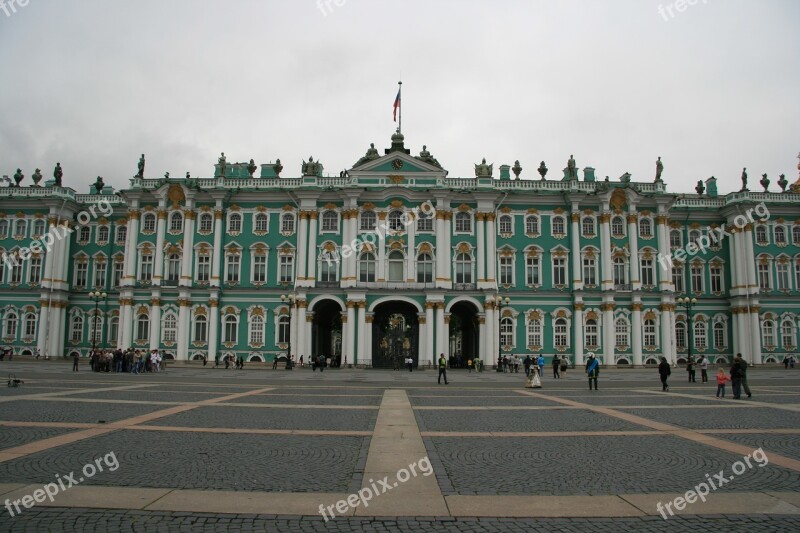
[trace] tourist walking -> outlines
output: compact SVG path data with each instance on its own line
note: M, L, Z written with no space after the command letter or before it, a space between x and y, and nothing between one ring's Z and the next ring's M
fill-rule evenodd
M599 362L596 358L594 352L589 352L585 367L588 378L589 384L589 390L592 390L592 384L594 381L594 390L598 390Z
M409 372L413 372L413 358L411 357L407 357L405 360L406 366Z
M438 375L438 384L441 384L442 377L444 377L445 383L446 385L449 384L447 379L446 370L447 360L442 352L438 361L439 372Z
M669 391L668 378L671 374L671 368L665 357L661 356L661 362L658 367L658 369L662 385L662 391Z
M80 354L76 351L72 353L73 361L73 365L72 369L74 372L78 372Z
M561 358L560 372L561 370L561 376L566 376L566 372L568 368L568 361L569 361L566 355Z
M689 356L687 362L688 382L696 382L695 362L692 356Z
M555 354L552 361L552 365L553 369L554 379L560 379L560 369L561 361L558 354Z
M751 398L752 396L747 380L747 369L748 365L747 361L743 358L741 354L737 354L739 361L739 369L741 380L741 386L748 398Z
M530 374L531 368L533 361L530 354L528 354L524 360L523 363L524 368L526 376L527 378Z
M545 364L544 356L541 353L538 357L538 363L539 375L543 380L543 371Z
M735 399L740 399L741 393L741 383L740 362L740 358L738 353L730 369L731 383L732 381L733 397Z
M718 373L716 377L717 387L716 397L718 398L720 397L725 398L725 383L732 380L725 374L724 368L719 368Z
M698 365L701 370L701 382L704 383L708 382L708 361L705 355L701 355L700 360L699 358Z

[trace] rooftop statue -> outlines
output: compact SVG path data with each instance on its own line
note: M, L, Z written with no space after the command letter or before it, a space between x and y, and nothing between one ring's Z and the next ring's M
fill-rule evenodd
M548 169L544 161L542 161L538 169L538 173L541 175L541 179L544 181L548 172Z
M631 175L629 172L625 172L620 178L620 182L625 183L629 183L631 180Z
M144 177L145 161L145 154L142 154L139 160L138 165L138 170L137 177L142 178Z
M227 169L227 163L225 154L222 151L221 156L218 160L218 163L220 167L220 176L225 177Z
M760 181L761 186L764 188L764 192L768 192L768 188L770 184L770 180L768 178L768 174L764 173L761 180Z
M514 167L512 167L512 170L515 175L516 179L519 179L520 174L523 169L520 164L519 160L516 160L515 163Z
M427 146L423 144L423 148L419 155L417 159L421 160L429 164L442 168L440 164L437 159L433 157L429 151L427 151Z
M483 158L481 163L475 165L475 171L476 177L492 177L493 169L493 164L489 165L486 164L486 160L487 159Z
M570 155L567 166L568 172L568 178L571 179L577 180L578 178L576 162L573 155Z
M20 186L20 182L24 179L24 175L21 170L21 169L18 168L14 176L14 180L16 184L17 188L18 187Z
M103 178L100 176L98 176L96 181L93 185L98 195L101 194L104 188L105 187Z
M247 168L250 177L253 178L254 174L258 167L256 165L253 159L251 159Z
M661 177L663 172L663 164L661 161L661 157L659 156L656 163L656 174L655 181L661 181Z
M283 167L279 158L278 158L273 166L273 169L276 175L278 177L283 169Z
M353 167L357 167L365 163L379 158L380 156L378 150L375 148L374 143L371 143L369 148L364 156L358 160L358 162Z
M321 166L319 162L314 162L313 157L309 157L309 162L303 162L302 167L302 172L303 176L318 176L320 170L320 166Z
M705 188L704 184L702 180L699 180L695 189L698 195L702 196L705 192Z
M786 180L786 178L784 174L780 174L780 178L778 181L779 188L780 187L782 192L785 192L788 185L788 180Z
M191 178L190 172L188 171L187 170L185 178L187 179L187 180Z
M748 180L748 176L746 170L746 166L743 170L741 177L742 183L742 188L740 192L748 192L747 184Z
M57 187L62 187L63 170L60 164L60 162L59 161L54 169L53 177L54 175L55 184L53 184Z
M38 167L32 176L32 181L34 182L34 186L39 186L39 184L43 177L39 168Z
M164 176L164 179L168 181L170 178L169 172L166 172Z

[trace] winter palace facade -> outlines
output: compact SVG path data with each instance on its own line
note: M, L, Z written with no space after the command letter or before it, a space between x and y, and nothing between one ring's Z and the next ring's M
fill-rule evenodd
M652 365L662 355L672 362L704 354L713 361L728 360L738 351L755 364L780 361L798 351L798 310L800 306L800 194L781 177L780 191L756 192L744 175L742 191L721 196L712 177L690 194L667 193L659 159L655 177L636 183L627 174L616 180L597 181L591 166L578 171L572 157L563 172L522 172L521 166L475 164L475 177L452 177L427 150L413 156L398 132L382 155L373 147L348 171L325 177L322 165L312 159L291 171L280 164L228 163L223 153L211 177L146 178L143 157L128 189L116 193L99 181L89 194L79 194L55 180L27 185L16 175L18 185L0 188L0 303L2 344L18 354L87 355L92 347L158 349L182 360L231 354L254 362L313 355L339 356L346 365L385 367L408 355L420 364L431 364L438 354L482 359L491 366L500 354L557 353L580 365L591 351L606 365Z

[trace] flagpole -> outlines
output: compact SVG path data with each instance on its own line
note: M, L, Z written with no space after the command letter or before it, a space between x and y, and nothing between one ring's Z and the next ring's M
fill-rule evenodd
M402 134L402 97L401 93L402 89L402 81L397 82L399 86L399 90L398 94L400 95L399 108L399 115L398 132Z

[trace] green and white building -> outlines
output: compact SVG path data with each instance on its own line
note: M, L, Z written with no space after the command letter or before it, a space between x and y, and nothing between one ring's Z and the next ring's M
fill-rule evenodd
M398 357L412 356L419 364L431 364L440 352L494 363L499 354L557 353L580 365L592 351L607 365L650 365L663 355L672 362L703 353L713 361L728 360L738 351L755 364L780 361L798 351L798 310L800 306L800 193L743 191L720 196L711 177L703 194L669 193L662 179L595 181L594 169L565 169L561 178L502 165L497 176L489 165L476 165L475 177L452 177L425 148L417 157L405 148L403 136L397 132L382 156L373 147L347 172L327 177L318 161L285 171L280 164L229 163L221 157L212 177L151 179L138 174L127 189L116 193L109 186L85 195L53 184L0 188L1 342L18 354L87 355L93 346L162 349L182 360L231 354L253 361L270 361L286 354L339 356L349 365L387 367ZM88 295L96 289L108 296L96 302Z

